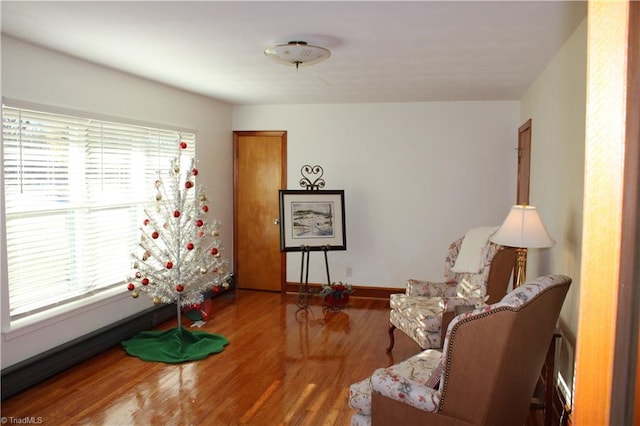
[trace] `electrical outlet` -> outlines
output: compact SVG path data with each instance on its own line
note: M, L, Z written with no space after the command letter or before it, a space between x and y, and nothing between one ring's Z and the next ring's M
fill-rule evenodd
M347 266L346 269L346 277L352 277L353 273L352 266Z

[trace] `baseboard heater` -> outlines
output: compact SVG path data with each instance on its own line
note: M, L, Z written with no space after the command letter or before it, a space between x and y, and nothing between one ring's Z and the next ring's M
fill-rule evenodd
M135 315L114 323L18 363L3 369L1 375L1 395L2 401L40 382L112 347L142 331L150 329L175 317L177 312L174 303L157 307L152 307Z

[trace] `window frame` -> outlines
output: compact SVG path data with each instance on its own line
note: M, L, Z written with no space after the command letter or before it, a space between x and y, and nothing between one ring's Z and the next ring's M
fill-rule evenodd
M5 182L4 127L3 130L2 145L0 149L0 162L4 168L0 174L0 184L3 190L0 194L0 304L2 311L2 332L12 332L9 336L5 335L8 341L13 336L22 335L21 329L29 329L41 322L48 323L84 313L96 307L130 297L125 287L121 285L125 282L127 270L123 270L121 281L109 285L103 288L86 291L79 297L68 299L30 313L12 317L10 311L9 288L9 274L7 236L7 228ZM197 138L196 130L170 125L153 123L69 109L6 98L2 97L3 112L5 106L13 108L38 111L47 114L63 115L86 120L94 120L128 126L133 126L165 132L176 133L176 137L182 133L189 134L193 141L193 151L189 154L195 157ZM144 199L141 206L152 200ZM147 183L151 186L152 182Z

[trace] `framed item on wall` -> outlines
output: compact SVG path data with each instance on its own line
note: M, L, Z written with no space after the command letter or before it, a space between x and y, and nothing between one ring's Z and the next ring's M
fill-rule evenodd
M326 250L346 250L346 238L344 196L344 190L280 190L280 215L281 251Z

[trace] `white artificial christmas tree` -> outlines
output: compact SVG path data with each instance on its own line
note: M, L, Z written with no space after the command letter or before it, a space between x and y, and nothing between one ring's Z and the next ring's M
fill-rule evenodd
M133 254L133 270L128 279L128 289L135 299L141 293L147 293L156 304L173 303L177 304L178 329L182 330L181 317L181 309L191 307L197 309L204 299L206 292L212 289L216 292L229 287L230 274L228 261L223 258L219 230L220 224L218 220L209 218L209 210L208 199L202 186L195 182L198 171L195 165L195 160L179 153L186 148L186 142L180 142L178 154L172 161L167 171L158 171L158 177L155 183L156 193L154 202L145 208L145 218L141 227L140 248L139 252Z

